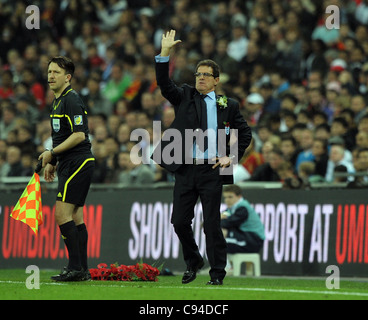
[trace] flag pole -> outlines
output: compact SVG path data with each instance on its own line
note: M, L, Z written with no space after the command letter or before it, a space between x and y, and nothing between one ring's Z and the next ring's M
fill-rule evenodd
M35 169L35 173L37 173L37 174L41 171L42 167L42 159L40 159L37 164L36 168Z

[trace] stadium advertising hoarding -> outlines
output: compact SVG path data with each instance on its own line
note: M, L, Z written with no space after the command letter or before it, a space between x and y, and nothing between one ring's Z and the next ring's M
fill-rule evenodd
M300 275L325 276L326 266L335 265L339 267L341 276L367 276L368 256L368 207L365 190L261 190L257 190L244 190L244 194L254 206L264 224L266 237L261 255L262 274L273 275ZM140 190L90 191L84 211L85 219L89 233L89 244L88 251L90 267L94 267L101 262L109 263L132 264L142 260L147 263L164 262L166 267L172 270L184 270L184 265L179 242L174 232L170 221L172 206L172 190L168 189ZM32 263L42 268L60 268L66 263L66 251L54 218L54 192L44 192L42 196L44 223L40 226L37 238L28 226L9 217L10 213L20 194L14 193L0 194L0 237L1 241L0 260L0 268L25 268ZM202 228L201 204L197 204L193 227L194 233L201 252L205 256L205 238Z

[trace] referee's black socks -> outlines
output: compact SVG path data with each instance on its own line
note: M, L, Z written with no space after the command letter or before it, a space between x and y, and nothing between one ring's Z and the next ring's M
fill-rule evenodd
M59 226L61 233L68 251L69 255L69 260L68 269L75 270L81 270L81 261L80 256L79 241L78 230L73 220Z
M84 223L77 226L79 241L79 245L80 255L81 265L84 270L88 270L87 253L88 234L87 229L85 224Z

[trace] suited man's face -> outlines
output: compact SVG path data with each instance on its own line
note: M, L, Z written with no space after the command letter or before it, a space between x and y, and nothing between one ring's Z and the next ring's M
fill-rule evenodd
M206 74L213 74L213 70L212 67L206 66L200 66L197 70L197 71L200 75L196 76L196 90L202 94L207 94L210 92L215 90L215 88L219 81L219 77L215 78L213 76L203 75Z

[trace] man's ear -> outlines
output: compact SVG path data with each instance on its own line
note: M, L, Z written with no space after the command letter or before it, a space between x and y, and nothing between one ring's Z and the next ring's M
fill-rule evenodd
M65 83L66 81L66 83L71 81L72 76L70 75L72 74L67 74L66 77Z

